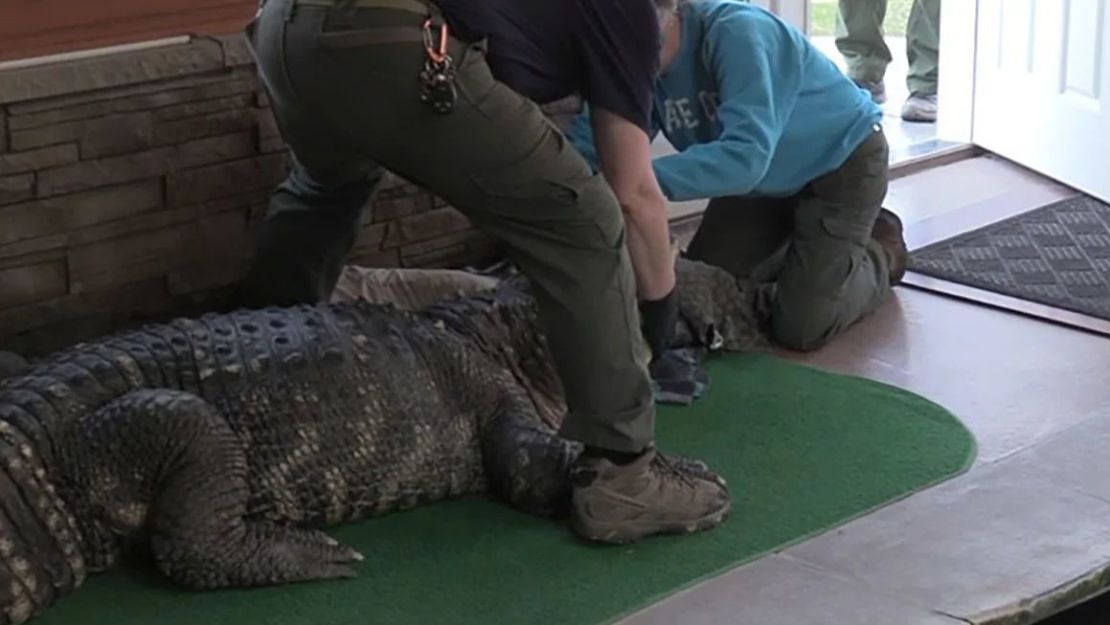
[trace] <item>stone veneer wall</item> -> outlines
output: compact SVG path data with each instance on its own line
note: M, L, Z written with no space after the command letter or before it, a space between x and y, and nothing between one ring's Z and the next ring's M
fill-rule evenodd
M197 312L215 304L243 274L269 192L285 175L288 160L241 36L197 39L190 43L0 72L0 348L33 355L140 321ZM387 181L367 215L351 261L370 266L458 266L491 258L495 253L494 243L476 231L462 215L431 194L394 177Z

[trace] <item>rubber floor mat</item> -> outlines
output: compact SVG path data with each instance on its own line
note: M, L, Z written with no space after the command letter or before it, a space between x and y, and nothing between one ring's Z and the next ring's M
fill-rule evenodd
M916 273L1110 321L1110 206L1085 195L1066 199L912 251L907 268Z

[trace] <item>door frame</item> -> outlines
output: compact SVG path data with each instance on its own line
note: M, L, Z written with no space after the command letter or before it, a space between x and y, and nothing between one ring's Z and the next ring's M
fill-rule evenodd
M938 113L937 129L939 138L952 141L974 144L975 77L977 61L977 36L979 12L979 0L941 0L940 30L942 43L939 56Z

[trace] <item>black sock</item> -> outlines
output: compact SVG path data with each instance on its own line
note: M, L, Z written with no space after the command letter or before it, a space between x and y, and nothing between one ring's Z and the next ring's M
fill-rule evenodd
M600 458L604 458L618 465L625 465L632 462L641 456L643 452L624 452L597 447L587 446L585 449L584 454L589 457Z

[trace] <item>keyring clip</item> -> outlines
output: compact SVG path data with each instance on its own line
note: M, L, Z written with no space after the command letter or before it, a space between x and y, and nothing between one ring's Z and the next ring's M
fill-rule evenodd
M428 56L435 64L440 65L447 59L448 55L447 49L448 45L448 28L446 23L440 24L440 33L438 47L433 47L434 42L432 32L432 17L427 17L423 25L424 39L424 43Z

